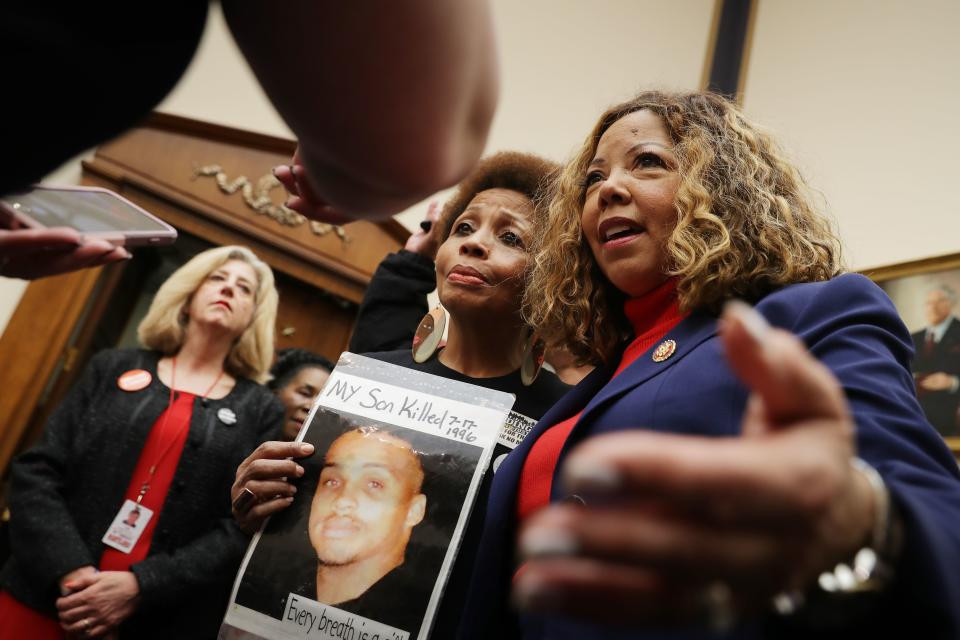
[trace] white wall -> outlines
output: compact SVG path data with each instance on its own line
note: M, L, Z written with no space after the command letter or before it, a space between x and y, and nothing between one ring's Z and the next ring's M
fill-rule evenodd
M780 134L805 170L812 184L823 192L833 216L838 219L850 268L861 269L960 251L960 191L957 187L956 149L960 148L960 123L957 106L960 101L960 3L955 0L804 0L760 0L744 97L745 110Z
M579 0L492 0L501 66L501 95L486 154L507 148L533 152L561 161L585 135L602 109L646 85L693 89L698 86L706 52L714 0L688 0L670 4L652 0L609 0L586 3ZM162 111L284 137L293 136L263 93L230 36L218 5L212 4L209 24L195 60L176 90L157 108ZM421 220L426 204L420 204L399 215L399 220L412 229Z

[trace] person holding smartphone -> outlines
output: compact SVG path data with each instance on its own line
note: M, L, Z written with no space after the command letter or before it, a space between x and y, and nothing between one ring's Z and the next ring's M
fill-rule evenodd
M126 260L131 257L131 253L122 246L116 246L101 238L88 238L75 229L67 227L16 229L0 229L0 277L14 278L30 280Z
M385 218L458 181L473 167L485 144L499 89L491 15L486 0L454 0L439 3L397 2L378 4L299 1L233 0L220 3L226 20L241 50L270 99L294 133L300 145L297 164L304 186L325 205L311 215L330 221L365 218ZM131 20L129 13L106 5L82 8L67 4L52 8L43 2L0 7L0 58L8 62L7 82L17 95L6 102L0 133L6 155L16 160L6 164L0 178L0 195L28 187L71 157L126 130L145 116L176 85L191 59L203 33L208 7L206 2L174 3L142 20ZM33 278L124 259L125 252L62 230L35 233L0 229L0 275ZM90 59L110 61L111 73L89 73ZM52 68L61 71L55 78L40 71Z

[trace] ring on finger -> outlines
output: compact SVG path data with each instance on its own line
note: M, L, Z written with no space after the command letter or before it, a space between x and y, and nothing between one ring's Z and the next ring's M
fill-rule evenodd
M245 486L233 502L232 506L238 513L245 513L258 499L257 495L251 490Z

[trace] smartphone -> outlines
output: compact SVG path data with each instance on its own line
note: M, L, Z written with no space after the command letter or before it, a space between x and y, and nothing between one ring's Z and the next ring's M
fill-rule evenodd
M177 237L177 232L173 227L119 195L109 190L96 187L68 186L45 186L37 185L25 192L0 196L0 226L12 229L31 228L70 227L85 235L104 239L118 246L164 245L173 243Z

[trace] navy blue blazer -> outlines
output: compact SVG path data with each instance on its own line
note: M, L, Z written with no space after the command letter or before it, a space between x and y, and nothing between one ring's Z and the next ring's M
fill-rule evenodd
M793 285L774 292L754 306L773 325L794 332L841 382L856 421L858 454L880 472L898 506L905 525L905 543L894 584L868 621L857 621L856 635L904 628L911 637L960 638L960 477L955 459L925 418L917 401L910 366L912 341L889 298L874 284L863 276L846 274L827 282ZM717 638L702 629L669 630L611 628L568 619L525 616L520 619L508 607L511 578L515 570L516 512L517 487L524 461L533 443L547 428L582 411L582 416L560 453L560 463L575 444L593 435L635 428L680 434L725 436L738 435L748 392L726 364L713 315L692 314L665 336L677 342L675 355L658 364L645 354L612 381L613 366L596 369L546 414L527 438L508 456L495 475L470 593L461 627L461 637L586 638ZM792 637L791 624L771 618L746 622L730 633L731 638ZM552 501L563 499L562 486L554 479Z

